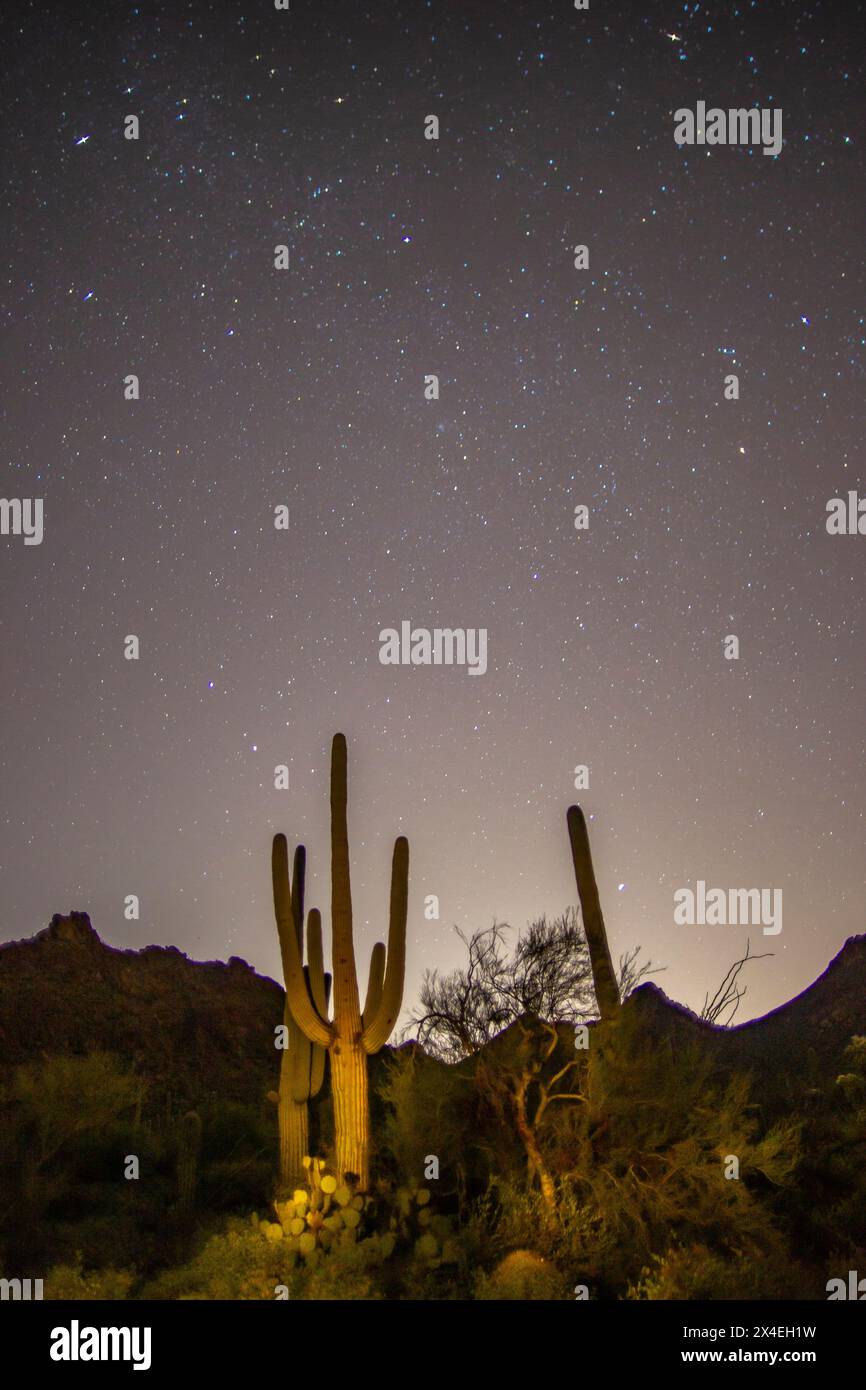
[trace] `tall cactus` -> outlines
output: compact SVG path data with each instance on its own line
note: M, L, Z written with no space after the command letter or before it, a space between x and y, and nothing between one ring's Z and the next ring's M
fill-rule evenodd
M571 806L567 813L567 822L576 879L590 959L597 1004L602 1019L614 1018L620 1009L620 995L611 959L592 861L587 828L583 812L579 806Z
M288 930L293 920L286 837L274 836L272 863L276 911L281 935L287 946L284 957L287 998L292 1014L309 1041L329 1050L335 1129L337 1175L355 1174L362 1192L369 1186L369 1120L367 1055L377 1052L389 1037L399 1015L404 981L409 849L407 839L398 837L393 850L388 949L380 942L373 946L365 1004L361 1012L354 953L347 823L347 753L345 736L337 733L332 742L330 799L331 829L333 1020L305 979L295 931ZM315 933L318 914L311 913L307 933Z
M276 877L274 885L275 908L287 991L284 1010L287 1047L282 1051L278 1099L278 1118L280 1153L280 1184L282 1188L300 1186L306 1177L302 1159L309 1154L308 1101L319 1093L324 1077L325 1051L320 1045L311 1042L298 1026L289 1006L287 961L289 945L285 938L287 933L295 943L299 957L303 956L304 893L306 852L302 845L295 850L292 878L289 885L287 859L285 869L289 902L289 915L279 913ZM323 972L321 924L318 913L311 912L307 932L307 965L303 967L305 986L319 1008L326 1011L331 978Z

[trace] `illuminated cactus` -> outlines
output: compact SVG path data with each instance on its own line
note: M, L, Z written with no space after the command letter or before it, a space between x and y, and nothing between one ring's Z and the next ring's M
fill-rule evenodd
M319 1093L324 1077L325 1052L322 1047L310 1041L297 1025L289 1006L287 989L284 1013L287 1047L282 1051L278 1097L278 1117L280 1152L280 1187L295 1187L304 1177L304 1158L309 1152L307 1101ZM289 914L280 914L275 883L275 907L285 978L287 983L287 932L295 943L299 958L303 955L304 888L305 880L305 848L299 845L295 852L291 885L286 884L289 901ZM327 1010L330 977L323 972L321 925L318 913L311 912L307 932L308 965L302 968L305 985L319 1009Z
M566 814L575 873L598 1007L602 1019L613 1018L619 1013L620 995L609 950L590 851L587 827L581 807L571 806Z
M281 938L285 943L284 958L287 998L294 1019L309 1041L329 1050L334 1116L337 1173L341 1180L349 1173L356 1175L359 1190L366 1191L369 1184L369 1120L367 1055L377 1052L389 1037L399 1015L404 981L409 846L404 836L397 839L393 851L388 949L380 942L373 946L365 1005L361 1012L354 953L347 825L347 753L345 736L337 733L332 744L331 789L332 956L334 1013L332 1021L305 978L296 931L291 930L293 918L286 837L274 836L272 861L275 903ZM310 912L308 939L320 930L319 913Z

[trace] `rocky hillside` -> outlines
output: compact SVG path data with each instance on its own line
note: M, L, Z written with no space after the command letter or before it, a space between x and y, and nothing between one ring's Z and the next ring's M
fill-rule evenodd
M31 939L0 945L0 1066L6 1067L47 1054L107 1050L136 1063L137 1069L149 1078L154 1094L168 1098L173 1106L198 1103L211 1096L247 1102L261 1099L277 1085L279 1065L272 1029L282 1020L283 989L272 980L259 976L245 961L233 957L228 963L192 961L177 949L152 946L139 951L114 949L101 941L86 914L73 912L67 918L56 914L48 928Z
M671 1000L653 983L642 985L629 998L626 1007L635 1012L649 1035L697 1039L715 1050L721 1067L751 1071L759 1084L758 1094L765 1100L782 1100L814 1084L834 1078L842 1068L842 1053L853 1035L866 1035L866 934L850 938L817 980L792 1000L764 1016L727 1029L714 1028Z
M165 1096L174 1108L216 1097L248 1103L260 1101L277 1086L279 1065L272 1030L282 1019L283 989L235 956L227 963L191 961L177 949L152 946L139 951L119 950L102 943L85 913L55 916L48 928L29 940L0 945L0 1068L57 1052L83 1053L100 1048L134 1061L157 1097ZM818 979L797 997L766 1016L729 1029L715 1029L670 999L653 983L635 990L625 1006L637 1014L648 1038L696 1039L715 1050L721 1066L752 1070L764 1099L783 1100L811 1083L838 1074L842 1051L853 1034L866 1034L866 935L851 938Z

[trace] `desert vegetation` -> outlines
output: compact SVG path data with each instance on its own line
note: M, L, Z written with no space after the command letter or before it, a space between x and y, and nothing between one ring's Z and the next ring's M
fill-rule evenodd
M579 906L530 923L513 944L500 924L463 936L466 964L446 975L428 971L401 1038L388 1043L402 1008L409 848L402 838L394 847L388 944L373 947L366 996L361 1006L352 934L345 740L337 735L332 752L332 970L326 971L321 917L305 907L305 851L276 836L272 858L274 903L286 983L285 1001L261 994L262 1038L276 1038L272 1084L222 1093L219 1055L213 1058L212 1086L148 1067L126 1047L61 1049L3 1066L0 1099L0 1260L4 1275L44 1277L46 1297L60 1299L823 1299L829 1278L866 1265L866 1038L837 1000L834 1015L852 1025L825 1055L805 1048L797 1066L784 1071L759 1044L763 1034L718 1026L742 996L738 961L698 1018L672 1004L648 980L658 969L635 946L613 967L583 816L575 806L567 818ZM54 919L50 949L105 950L70 919ZM849 943L845 981L865 964L858 940ZM193 1037L199 1024L185 1015L177 1023L180 1040ZM244 962L221 968L248 991Z

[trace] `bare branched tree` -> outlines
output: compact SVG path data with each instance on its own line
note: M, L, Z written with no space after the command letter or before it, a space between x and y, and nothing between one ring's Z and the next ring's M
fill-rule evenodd
M578 1024L597 1015L588 946L578 912L573 907L549 922L545 915L531 923L518 938L512 954L508 955L505 924L496 924L469 937L455 927L468 952L468 965L444 975L428 969L422 982L419 1005L402 1035L415 1037L427 1051L449 1063L475 1053L511 1023L529 1013L550 1024ZM639 947L620 958L620 987L623 997L654 968L651 962L636 964Z
M649 976L662 972L666 967L655 966L649 958L643 962L637 961L642 947L638 946L620 956L618 971L618 983L621 1000L625 1000L638 986L645 979Z
M747 991L746 985L739 989L739 975L744 965L751 960L757 960L770 957L774 953L766 953L754 956L750 954L750 941L747 940L746 954L730 967L712 998L707 994L700 1014L700 1018L717 1026L724 1027L730 1026L742 999ZM728 1017L721 1017L728 1011Z

